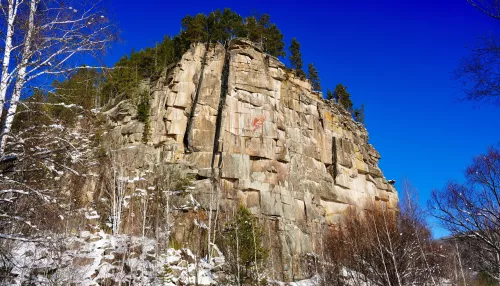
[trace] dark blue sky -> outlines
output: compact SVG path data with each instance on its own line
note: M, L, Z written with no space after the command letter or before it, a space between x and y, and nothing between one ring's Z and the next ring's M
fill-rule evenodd
M112 11L122 32L121 36L124 42L113 46L106 60L111 64L134 47L138 49L152 45L166 34L175 34L179 32L181 19L185 14L207 13L215 9L229 7L244 16L254 12L268 13L284 34L287 47L291 38L296 37L301 43L304 63L313 62L319 71L323 88L334 88L338 82L347 86L355 104L365 104L366 123L370 136L370 141L382 155L380 165L387 179L397 179L399 190L401 182L406 176L420 192L419 202L425 207L431 189L443 187L448 180L461 180L463 171L475 155L485 152L488 146L499 142L500 107L474 104L457 100L462 96L458 83L453 80L453 72L463 56L468 55L467 45L473 45L477 37L495 32L500 28L500 20L493 20L471 7L466 0L420 0L296 1L217 1L113 0ZM438 236L444 233L436 226L435 231Z

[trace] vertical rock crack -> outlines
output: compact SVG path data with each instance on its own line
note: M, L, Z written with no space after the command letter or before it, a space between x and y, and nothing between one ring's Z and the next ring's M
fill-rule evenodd
M199 98L199 94L203 82L204 72L206 64L207 59L207 55L210 48L210 44L208 40L205 47L204 54L202 60L200 71L200 75L198 80L194 98L193 102L188 119L186 127L186 131L184 135L183 142L186 152L189 153L196 151L193 146L191 133L193 121L195 114Z
M225 104L228 91L229 78L230 60L230 52L227 46L225 50L225 55L223 67L221 75L221 88L218 108L216 122L216 126L214 140L212 158L211 162L212 174L213 179L215 179L215 163L216 155L220 153L219 159L217 164L217 168L219 168L219 174L222 163L222 151L218 149L220 149L220 143L221 131L223 123L224 111Z

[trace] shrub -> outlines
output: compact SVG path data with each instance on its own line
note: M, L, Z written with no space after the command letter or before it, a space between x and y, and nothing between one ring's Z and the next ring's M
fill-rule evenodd
M255 218L245 206L239 206L235 215L232 220L226 223L222 235L222 239L223 251L231 270L235 277L235 282L239 285L258 285L259 281L258 274L262 272L259 270L261 265L266 261L268 254L268 250L262 246L262 238L263 232L256 217Z

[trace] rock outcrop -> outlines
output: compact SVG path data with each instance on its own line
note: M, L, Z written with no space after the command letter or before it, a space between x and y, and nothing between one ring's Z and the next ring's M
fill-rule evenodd
M111 128L103 137L108 147L119 153L126 163L125 171L130 178L145 178L152 186L155 167L159 164L175 163L184 164L196 175L192 195L204 211L213 210L212 220L230 217L237 205L243 204L261 219L266 236L262 241L271 248L269 269L274 269L274 278L288 280L303 278L307 274L301 262L306 254L322 253L322 235L327 226L338 222L349 207L356 207L362 209L372 204L396 208L398 199L395 188L387 182L378 166L379 154L368 142L368 133L362 125L353 121L349 113L335 103L323 100L321 94L312 90L309 82L296 77L277 59L264 53L245 39L234 39L228 46L199 44L192 47L175 66L170 67L160 79L144 87L150 94L150 107L149 130L144 130L146 125L134 119L136 115L135 107L130 101L123 101L106 112ZM190 245L196 238L187 231L194 222L179 214L172 234L176 241ZM127 188L133 191L136 187L132 179ZM149 142L142 143L146 133Z

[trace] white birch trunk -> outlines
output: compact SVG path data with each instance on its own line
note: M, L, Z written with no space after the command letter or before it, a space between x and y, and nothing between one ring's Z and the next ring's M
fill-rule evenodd
M392 241L388 227L388 224L386 216L386 210L383 210L382 212L384 220L384 226L386 235L388 240L390 252L391 259L394 267L396 278L397 276L397 281L399 286L403 286L401 279L401 276L399 272L398 266L395 255Z
M207 244L207 253L208 261L212 260L211 259L211 242L212 216L212 212L213 206L212 208L213 200L213 196L214 188L213 184L212 184L210 192L210 202L208 218L208 225Z
M39 5L45 0L6 0L8 4L3 4L4 0L0 0L6 20L2 38L5 44L2 61L0 81L0 117L5 116L6 120L2 128L0 144L0 156L4 156L5 144L10 134L17 107L24 86L29 82L40 77L53 77L73 71L80 68L69 61L77 54L87 54L103 50L109 42L114 40L112 25L108 24L99 5L83 5L80 11L76 9L71 10L67 7L62 7L57 13L48 5ZM26 31L23 27L20 32L18 28L24 25L24 17L22 22L18 24L16 19L27 14ZM35 32L39 33L40 40L34 52L33 39ZM14 40L21 37L25 38L18 45ZM16 81L11 91L10 87L14 80ZM19 53L16 49L22 49ZM37 56L33 57L35 51ZM41 12L39 17L37 12ZM7 102L10 97L10 103ZM8 107L7 111L3 110Z
M238 228L238 224L236 224L236 254L237 272L237 285L240 286L241 286L240 281L240 269L239 246L239 237Z
M112 231L115 235L120 233L121 221L123 202L125 191L125 180L123 177L123 172L121 166L117 166L116 159L113 159L113 184L113 188L111 196L112 200L111 205L113 219L112 224Z
M498 283L499 286L500 284L500 254L497 250L496 255L497 271L497 276L496 274L497 278L495 279L499 280Z
M166 220L166 247L169 247L170 234L171 232L169 216L170 212L170 198L169 200L170 194L170 188L168 188L165 194L166 196L166 206L164 215Z
M374 227L375 235L377 239L377 249L379 253L382 263L384 267L384 274L387 280L387 283L391 286L389 273L387 267L383 252L383 247L382 243L380 239L378 227L374 217L372 215L372 219Z
M422 241L419 234L417 222L413 221L413 226L414 234L417 240L418 247L423 259L430 278L432 283L432 285L436 286L437 284L435 280L433 275L432 270L428 262L427 255L425 251L424 252L423 244L426 240ZM410 196L408 191L406 195L407 197L407 204L411 214L413 214L413 216L417 216L415 214L415 209L414 211L412 203L410 200Z
M145 196L141 199L143 199L143 205L142 222L142 234L143 244L144 242L145 235L146 223L147 209L147 205L148 193L146 189L146 193Z
M26 37L24 41L24 47L22 56L21 63L17 76L14 91L11 98L9 107L6 116L5 124L2 133L0 144L0 157L4 154L5 149L7 140L9 136L8 135L11 131L14 118L21 95L21 92L24 86L26 77L26 71L28 64L29 59L31 56L31 44L35 27L34 20L35 14L37 10L38 2L40 0L31 0L30 4L30 8L29 21ZM2 81L3 79L3 70L2 72Z
M464 284L462 285L467 285L464 272L459 249L458 244L455 238L454 243L455 249L457 256L459 267L461 277Z
M216 200L216 209L213 228L212 244L211 244L212 246L215 245L217 226L219 212L220 198L220 185L217 189Z
M9 83L10 76L9 73L9 69L11 57L11 53L13 49L12 42L14 34L15 29L14 24L15 19L17 15L18 8L21 2L19 2L16 0L7 0L8 4L7 29L5 36L5 43L4 54L2 62L2 73L0 83L0 104L3 106L5 102L7 90ZM0 116L2 114L4 109L0 110Z
M252 232L254 248L254 261L257 281L259 281L259 274L257 260L257 249L255 233L255 226L254 228L255 221L253 221L252 224Z

